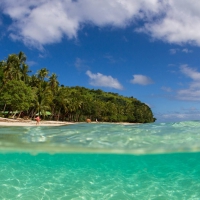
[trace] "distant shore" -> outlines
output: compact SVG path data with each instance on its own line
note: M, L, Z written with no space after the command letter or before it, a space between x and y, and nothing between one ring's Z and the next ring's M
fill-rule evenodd
M50 121L42 120L39 125L36 125L36 121L34 120L28 120L18 119L14 119L4 118L0 117L0 127L3 126L57 126L70 125L80 123L85 123L83 122L70 122L54 121ZM139 124L141 123L136 123L120 122L99 122L93 121L90 123L101 123L118 124L128 125L135 124Z
M12 119L4 118L0 117L0 126L36 126L36 121L34 120L30 120L16 119ZM38 126L60 126L74 124L73 122L69 122L53 121L44 121L42 120Z

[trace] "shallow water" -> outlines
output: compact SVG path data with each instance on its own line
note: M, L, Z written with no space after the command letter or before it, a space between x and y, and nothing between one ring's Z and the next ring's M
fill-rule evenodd
M195 200L200 199L200 121L190 121L188 122L135 125L105 124L81 124L57 127L0 127L0 199L45 199L72 199L76 200L81 199L107 200L114 199L149 199L162 200L169 199L186 200L190 199Z

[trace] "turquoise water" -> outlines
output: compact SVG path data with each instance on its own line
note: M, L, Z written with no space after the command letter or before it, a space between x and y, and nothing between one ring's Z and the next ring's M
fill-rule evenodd
M22 199L27 200L70 199L77 200L82 199L107 200L134 199L163 200L167 199L188 200L200 200L200 121L187 121L189 122L169 123L159 123L136 125L104 124L100 123L96 124L80 124L57 127L0 127L0 199Z

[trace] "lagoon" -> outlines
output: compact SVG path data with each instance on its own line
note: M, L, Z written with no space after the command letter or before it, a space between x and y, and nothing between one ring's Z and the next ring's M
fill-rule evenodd
M200 126L200 121L186 121L188 122L164 123L138 124L117 124L103 123L89 124L83 123L65 126L49 127L0 127L0 146L1 150L0 159L0 199L98 199L161 199L159 200L168 199L199 199L200 195L200 134L199 130Z

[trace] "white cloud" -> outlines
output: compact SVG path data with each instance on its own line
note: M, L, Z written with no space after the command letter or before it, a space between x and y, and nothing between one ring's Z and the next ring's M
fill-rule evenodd
M200 72L197 72L197 70L193 68L188 67L188 65L184 65L180 66L180 71L184 74L189 77L193 80L198 81L200 81Z
M163 114L162 117L168 119L176 118L180 119L184 119L188 118L188 114L182 113L172 113L168 114Z
M175 54L180 50L178 49L170 49L169 52L170 50L170 54Z
M166 87L164 85L161 89L167 92L172 92L172 89L170 87Z
M200 22L200 2L196 0L186 0L182 1L166 0L167 1L162 1L163 3L163 13L163 17L160 18L151 22L147 22L143 28L139 29L139 31L141 31L145 32L149 34L154 38L163 40L167 42L180 44L184 43L188 43L193 44L200 46L200 36L198 33L200 30L199 26Z
M181 108L179 111L168 113L159 113L155 114L158 116L156 116L159 121L172 121L170 122L179 121L196 120L198 120L200 117L200 110L198 108L192 107L187 108L189 107L185 108Z
M182 65L180 68L181 73L182 73L187 77L191 79L192 79L190 83L189 84L188 88L184 89L181 89L177 91L177 98L181 100L190 101L199 101L200 99L200 71L199 73L196 69L186 66L188 65Z
M142 85L146 85L153 84L154 83L152 79L146 76L142 75L133 75L133 80L132 78L131 83L136 84Z
M37 65L37 62L33 61L27 61L27 63L30 67L31 66Z
M113 63L111 64L116 63L116 59L112 56L108 54L107 53L104 57L110 62L108 63Z
M123 87L119 82L119 81L111 76L107 76L100 73L94 74L90 71L89 70L85 73L89 76L90 80L90 84L94 86L104 87L108 87L117 89L122 90L123 88Z
M176 113L164 114L159 115L159 119L163 121L172 121L170 122L179 121L183 121L194 120L198 120L200 117L200 112L196 113L184 113L178 112L180 113Z
M144 25L139 24L136 30L142 32L149 34L152 38L159 39L172 43L179 43L177 44L188 43L200 46L200 11L200 2L196 0L186 0L182 1L166 0L161 1L159 0L108 0L79 0L75 1L71 0L36 0L38 1L32 0L27 1L25 0L12 0L1 0L0 9L3 14L9 16L12 20L9 30L10 38L21 40L27 45L32 45L40 48L44 45L59 42L66 36L70 39L77 37L77 33L83 25L89 24L93 24L100 27L109 26L120 27L125 27L138 20L145 22Z
M187 53L192 53L193 51L186 48L185 47L182 51L182 52Z
M44 0L40 0L36 1L32 0L29 1L19 0L17 5L14 0L7 0L3 2L3 13L8 15L12 18L13 22L9 29L11 38L16 39L22 40L25 44L39 47L40 45L49 44L57 42L60 42L64 35L67 35L69 39L75 37L79 26L79 21L77 17L72 15L74 9L71 1L65 1L57 0L59 1Z
M177 48L175 49L171 49L169 50L170 54L175 54L179 52L188 53L192 53L193 51L186 48L185 48L181 50Z
M82 59L77 57L75 61L75 64L74 64L77 70L81 71L84 70L84 71L90 67L87 65L87 61L86 61Z

